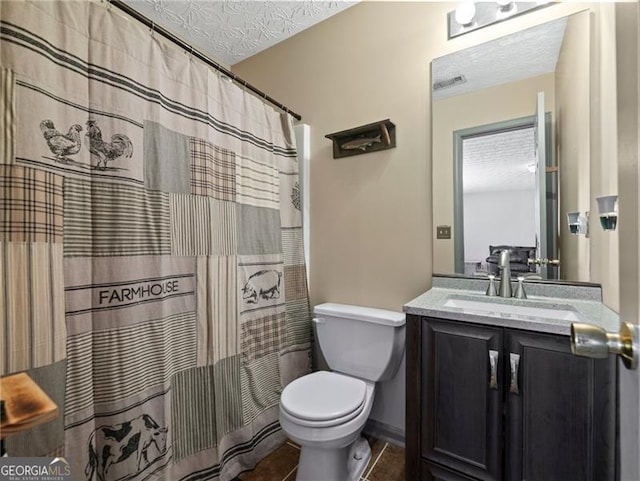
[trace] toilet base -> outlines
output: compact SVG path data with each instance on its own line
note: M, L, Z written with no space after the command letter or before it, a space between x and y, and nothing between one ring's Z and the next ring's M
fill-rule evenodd
M343 448L333 449L319 449L314 447L302 446L297 472L296 481L358 481L363 474L371 458L371 450L369 444L364 438L360 437L352 444Z

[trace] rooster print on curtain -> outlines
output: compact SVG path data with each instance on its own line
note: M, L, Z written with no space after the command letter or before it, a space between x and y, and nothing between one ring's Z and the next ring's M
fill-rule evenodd
M103 170L107 170L107 162L112 162L120 158L131 158L133 154L133 145L130 139L124 134L114 134L111 138L111 142L105 142L102 138L102 133L95 119L86 121L87 130L85 136L85 145L91 154L91 164L87 167ZM63 163L74 162L68 157L78 153L82 146L81 135L82 127L77 124L72 125L67 134L57 131L52 120L47 119L40 122L40 129L50 151L56 157L51 160ZM112 166L110 170L116 170Z
M0 78L6 112L15 112L14 121L1 123L4 138L16 140L0 157L0 200L7 214L0 217L0 260L3 266L0 291L7 293L7 309L0 309L0 344L7 354L0 359L0 375L26 370L54 399L63 415L54 423L7 439L8 450L15 456L68 456L74 481L164 480L168 481L229 480L251 467L285 440L278 422L279 397L284 385L309 370L311 331L302 239L298 169L291 119L219 77L210 70L97 2L3 2Z

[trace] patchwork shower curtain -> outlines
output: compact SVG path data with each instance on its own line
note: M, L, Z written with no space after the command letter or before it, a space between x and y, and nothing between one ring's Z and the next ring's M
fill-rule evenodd
M222 78L206 66L106 5L85 1L1 1L0 112L0 376L26 370L61 407L58 420L7 440L8 451L15 456L63 455L71 462L74 480L228 480L253 465L285 438L278 424L278 399L283 386L309 369L310 323L302 240L297 161L291 119Z

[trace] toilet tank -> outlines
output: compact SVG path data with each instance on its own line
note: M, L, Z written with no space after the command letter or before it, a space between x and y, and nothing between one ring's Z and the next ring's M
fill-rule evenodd
M396 372L403 356L405 345L405 313L342 304L326 303L314 307L314 320L318 342L327 364L334 371L375 382L390 379Z

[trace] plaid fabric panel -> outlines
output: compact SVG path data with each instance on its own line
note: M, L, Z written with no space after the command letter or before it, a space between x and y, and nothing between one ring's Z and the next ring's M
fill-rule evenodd
M293 300L306 299L307 297L306 269L304 265L299 265L295 266L284 266L285 290L285 300L288 301Z
M242 333L241 338L242 361L245 363L259 358L270 353L279 351L286 341L286 337L285 312L245 322L241 326Z
M190 141L191 159L191 194L207 196L221 200L234 201L236 192L235 181L235 168L236 158L233 152L216 146L205 140L191 137Z
M39 242L62 243L63 237L63 217L64 209L63 192L64 180L63 176L40 170L25 167L0 165L0 240L23 242Z

